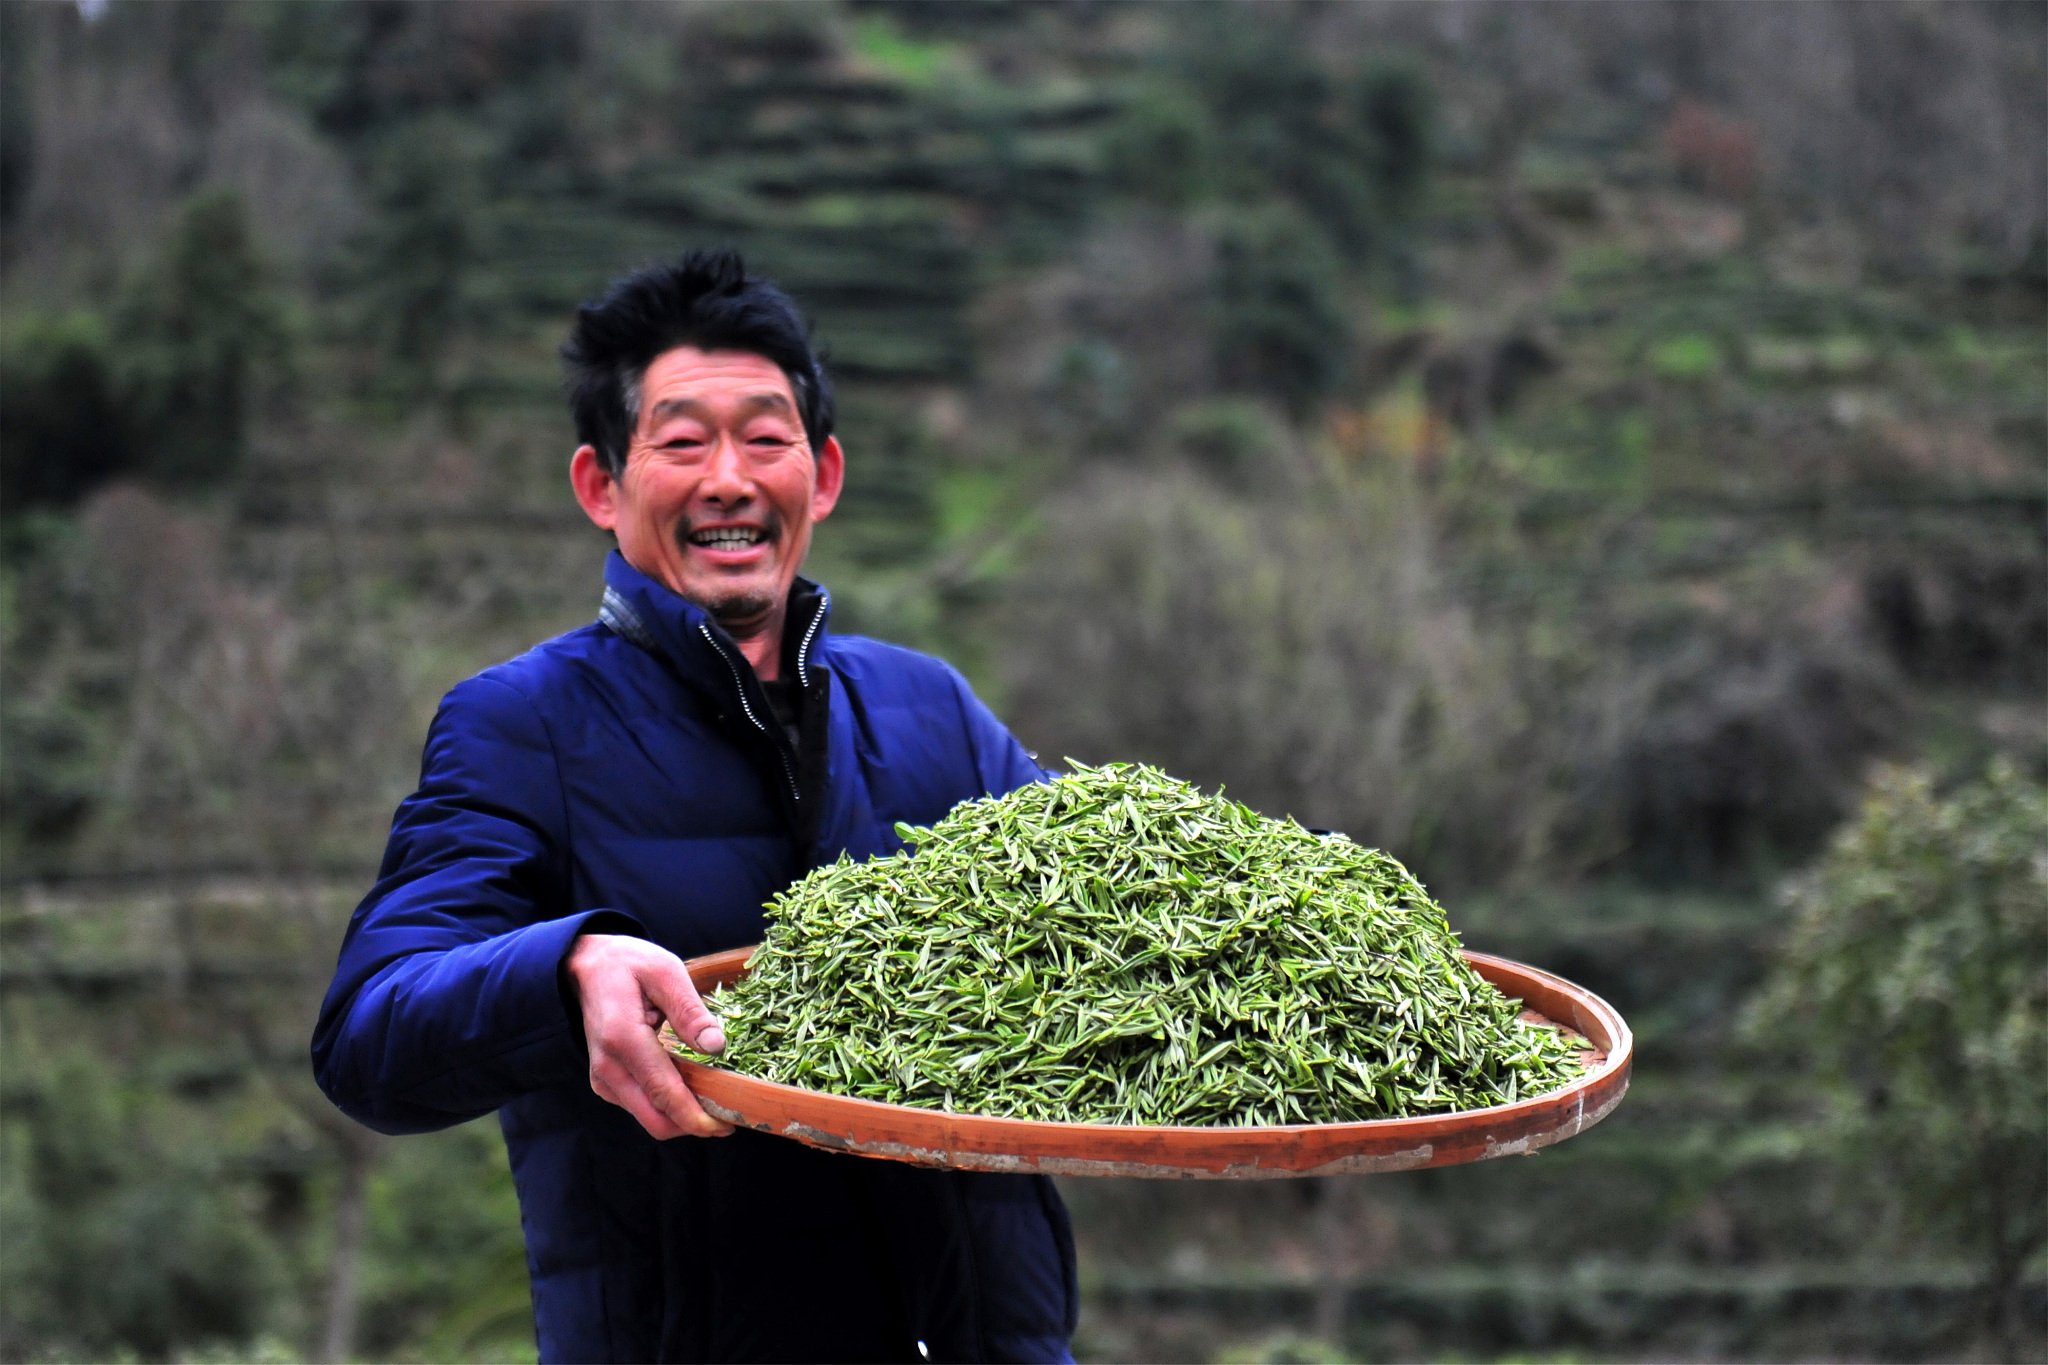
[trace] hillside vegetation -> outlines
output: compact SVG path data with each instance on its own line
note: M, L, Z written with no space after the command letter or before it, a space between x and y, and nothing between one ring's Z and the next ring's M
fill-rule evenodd
M1091 1359L1947 1357L2048 1350L2048 1295L2034 1222L1985 1238L1912 1197L1938 1167L1882 1159L1940 1131L1938 1092L1844 1071L1821 1026L1737 1025L1783 957L1788 917L1845 874L1833 836L1947 798L2025 848L2048 737L2048 15L2031 3L911 3L34 3L0 2L0 1190L0 1357L503 1359L532 1357L516 1207L490 1126L388 1144L338 1118L310 1088L304 1041L350 906L368 883L435 699L463 675L593 616L604 540L573 508L554 354L572 308L625 267L730 243L812 309L840 389L850 483L809 570L834 588L836 624L946 654L1044 760L1137 760L1395 853L1426 882L1468 944L1556 969L1612 999L1638 1030L1637 1082L1614 1118L1536 1161L1275 1187L1071 1181L1088 1300L1078 1351ZM1938 1169L1974 1200L2041 1156L2041 1102L1975 1174ZM1996 979L2017 1034L2048 1027L2048 963ZM1982 901L2048 921L2041 884L2016 873ZM1872 1085L1905 1107L1839 1136ZM1985 866L1932 814L1929 856Z

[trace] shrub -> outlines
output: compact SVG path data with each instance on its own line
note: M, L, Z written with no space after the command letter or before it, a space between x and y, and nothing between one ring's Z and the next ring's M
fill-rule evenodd
M1275 203L1235 212L1226 219L1219 236L1215 282L1218 366L1228 383L1279 400L1297 419L1313 412L1340 382L1351 364L1354 329L1345 305L1344 266L1326 236L1307 217Z
M136 459L134 430L113 369L113 351L104 322L95 312L79 311L57 314L24 311L13 316L0 340L0 391L5 393L4 415L0 415L0 499L13 513L29 507L70 505L94 487L126 470Z
M1255 479L1235 469L1229 488L1183 470L1107 472L1084 482L1046 516L1046 542L1008 592L1007 715L1021 736L1052 758L1143 759L1253 805L1390 850L1426 879L1441 873L1467 884L1522 865L1546 843L1556 815L1543 772L1550 761L1517 641L1482 624L1451 588L1433 521L1417 490L1396 474L1357 483L1315 468L1298 448L1265 451Z
M1813 869L1789 883L1784 898L1795 919L1776 974L1751 1014L1755 1030L1782 1034L1809 1052L1833 1109L1827 1142L1919 1228L1953 1237L1981 1263L1986 1324L1998 1336L2002 1359L2018 1359L2019 1297L2027 1262L2048 1240L2048 982L2048 789L2001 759L1981 779L1943 796L1924 772L1892 768L1877 775L1862 809Z
M230 190L207 190L193 196L179 213L156 263L129 288L119 315L121 348L115 357L123 393L146 437L139 464L158 482L169 487L214 485L238 471L251 427L272 386L289 375L288 337L284 309L258 248L243 199Z

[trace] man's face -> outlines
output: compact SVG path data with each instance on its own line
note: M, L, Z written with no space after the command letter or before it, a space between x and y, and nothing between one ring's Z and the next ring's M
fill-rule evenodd
M827 516L838 499L844 458L835 438L813 453L788 379L775 362L745 351L703 351L685 345L659 355L641 379L638 417L623 471L616 479L604 471L592 447L581 447L571 465L578 500L595 523L614 532L622 554L635 568L710 611L734 637L779 636L786 595L809 547L812 523Z

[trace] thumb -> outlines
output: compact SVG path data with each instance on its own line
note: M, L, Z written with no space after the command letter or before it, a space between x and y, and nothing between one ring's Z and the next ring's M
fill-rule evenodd
M701 998L686 969L679 960L673 959L641 977L642 990L671 1026L679 1038L705 1053L716 1053L724 1048L726 1039L721 1024Z

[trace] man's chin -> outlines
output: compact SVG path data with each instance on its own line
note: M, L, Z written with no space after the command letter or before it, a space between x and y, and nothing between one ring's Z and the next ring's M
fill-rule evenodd
M759 621L771 611L776 602L768 594L757 592L713 596L698 603L707 610L720 625L730 631L737 627L742 628Z

